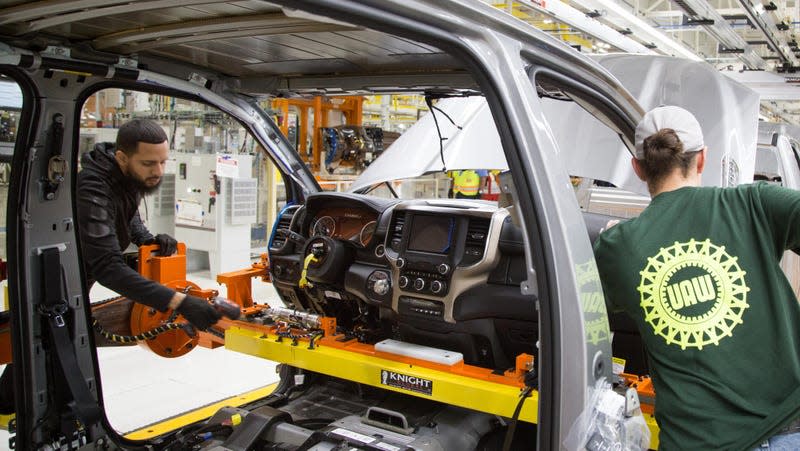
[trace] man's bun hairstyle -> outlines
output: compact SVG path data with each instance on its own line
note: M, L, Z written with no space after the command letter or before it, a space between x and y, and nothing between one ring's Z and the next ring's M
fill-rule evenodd
M134 119L127 122L121 126L118 132L116 142L116 149L122 151L127 155L134 155L137 151L139 142L143 142L149 144L159 144L164 142L168 139L166 134L162 127L152 120L144 119Z
M677 167L681 168L683 176L687 175L690 167L697 152L684 152L684 146L675 130L668 128L664 128L644 139L642 147L644 158L638 161L644 171L648 181L659 181L665 177Z

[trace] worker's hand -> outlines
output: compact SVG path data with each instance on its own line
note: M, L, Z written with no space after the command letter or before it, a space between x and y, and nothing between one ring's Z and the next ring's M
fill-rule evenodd
M605 226L600 230L600 234L601 233L619 224L620 220L616 219L611 219L613 220L609 220Z
M159 254L162 256L169 256L173 254L177 251L177 240L167 234L158 234L152 239L147 241L145 244L157 244L159 247Z
M217 322L221 318L222 314L209 303L204 300L194 296L187 295L180 303L176 310L194 326L197 330L205 330Z

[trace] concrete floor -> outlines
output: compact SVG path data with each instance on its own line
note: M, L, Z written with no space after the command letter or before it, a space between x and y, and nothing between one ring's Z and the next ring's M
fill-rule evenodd
M97 349L106 414L111 425L118 431L126 433L197 408L277 382L276 363L220 348L214 349L197 348L185 356L173 359L162 358L141 346L107 347ZM253 279L253 297L255 302L282 305L272 286ZM221 297L225 295L225 288L209 278L208 271L189 274L187 279L204 288L219 289ZM97 284L90 293L90 299L94 302L112 297L115 293ZM0 430L0 450L8 450L8 431Z

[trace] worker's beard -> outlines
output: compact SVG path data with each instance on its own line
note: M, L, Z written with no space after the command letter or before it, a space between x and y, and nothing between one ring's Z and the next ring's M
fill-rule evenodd
M162 181L163 177L158 178L157 183L151 185L144 179L140 179L134 174L124 174L127 184L132 187L142 195L146 195L150 194L154 192L159 188Z

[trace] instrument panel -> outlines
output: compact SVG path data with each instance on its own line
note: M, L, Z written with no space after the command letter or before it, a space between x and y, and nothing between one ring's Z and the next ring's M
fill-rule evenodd
M377 225L378 214L365 209L353 208L323 208L318 211L312 221L309 231L309 236L322 235L344 241L348 241L365 248L369 245L374 235Z

